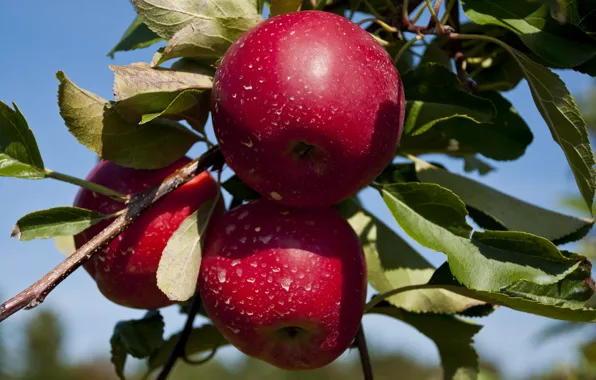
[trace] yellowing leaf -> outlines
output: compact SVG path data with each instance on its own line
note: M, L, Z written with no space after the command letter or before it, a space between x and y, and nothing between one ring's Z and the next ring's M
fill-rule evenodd
M271 0L270 13L270 17L276 16L282 14L298 11L300 10L302 4L302 0Z

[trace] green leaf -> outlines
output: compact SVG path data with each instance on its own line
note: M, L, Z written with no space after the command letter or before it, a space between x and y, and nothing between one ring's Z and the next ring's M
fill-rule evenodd
M58 207L30 213L19 219L13 229L11 236L23 241L35 239L45 239L58 236L70 236L75 235L81 232L100 221L112 217L109 215L105 215L92 211L80 208L72 207Z
M523 43L535 54L550 63L553 67L568 68L582 64L596 56L596 41L588 36L579 28L569 23L563 24L551 18L549 6L515 0L462 0L465 13L472 21L478 24L490 24L502 26L518 34Z
M120 40L108 54L109 57L114 58L115 52L122 51L127 51L144 48L152 45L162 40L164 40L152 31L142 22L141 18L136 17L124 33Z
M145 63L140 62L131 64L124 66L114 65L110 65L110 69L114 72L114 90L115 100L119 102L141 95L167 93L177 93L187 89L211 89L213 82L213 75L211 70L200 65L187 62L182 66L178 65L176 69L153 68L149 65Z
M189 336L187 344L185 348L185 353L189 356L211 351L216 349L220 346L229 344L226 340L213 325L208 324L192 330ZM148 373L164 365L166 362L179 337L179 334L175 334L168 339L148 360Z
M400 147L402 151L414 154L435 153L444 153L456 156L464 156L479 153L489 158L497 160L511 160L519 158L524 154L527 147L533 140L533 136L529 128L513 106L499 93L490 91L476 94L485 101L489 101L496 107L497 113L491 122L478 124L468 119L456 118L441 122L425 133L418 136L403 136Z
M164 321L159 311L149 311L142 319L122 321L117 323L112 336L110 340L112 356L112 362L120 379L124 379L123 373L127 355L130 355L136 358L145 358L150 356L164 344L163 336L164 328Z
M407 101L406 106L406 119L403 132L407 135L419 135L440 122L453 118L466 119L476 123L490 121L496 111L489 101L470 94L462 89L459 81L454 73L444 67L437 64L427 64L405 73L402 78Z
M596 185L595 181L596 175L594 168L596 163L590 144L585 122L582 117L573 98L566 87L564 82L555 74L546 68L534 62L521 53L510 47L512 53L524 71L535 102L539 110L550 129L554 139L562 148L573 173L581 193L590 210L592 206Z
M201 239L215 204L212 200L202 204L199 209L186 218L170 238L161 256L157 272L157 286L170 300L185 301L191 298L195 293L202 255L202 247L204 243Z
M207 58L219 58L238 37L261 21L262 17L257 12L257 3L252 0L185 0L181 1L173 0L134 0L133 2L139 15L152 31L169 40L165 49L158 59L153 61L151 65L156 66L170 59L178 57Z
M580 322L596 322L596 309L591 308L595 289L593 280L591 276L591 263L584 257L567 252L563 252L568 256L580 260L580 265L566 277L557 283L546 285L531 284L525 280L495 292L476 290L464 287L455 280L447 263L441 266L427 285L419 287L423 289L434 288L442 288L465 296L472 297L521 311L556 319Z
M567 6L567 0L525 0L530 1L546 4L551 8L551 16L561 23L567 22L568 11Z
M34 136L28 125L26 120L16 105L13 102L14 110L4 103L0 101L0 176L14 177L28 179L40 179L45 177L44 168L44 164L42 159Z
M578 27L592 37L596 37L596 12L593 11L596 9L596 0L576 0L576 1L567 1L568 13L568 22Z
M379 292L384 293L394 289L412 285L427 283L436 270L417 252L398 235L369 212L361 208L354 200L350 199L340 204L340 209L360 238L366 257L369 283ZM484 302L472 299L441 290L422 290L418 291L401 293L387 300L393 305L412 312L421 313L453 314L460 313L477 306L485 305Z
M271 0L270 11L270 17L272 17L283 14L298 11L300 10L302 4L302 0Z
M525 202L473 180L447 171L419 160L415 164L417 175L420 181L434 183L449 189L459 196L467 205L488 215L502 227L501 229L526 232L541 236L558 244L579 240L587 234L594 224L594 220L569 216L545 209Z
M223 187L234 198L245 201L257 199L261 197L261 195L246 184L235 175L226 180L222 185Z
M197 136L176 122L165 120L160 120L141 126L124 120L112 105L104 99L88 91L79 88L68 79L64 73L58 72L57 76L60 81L59 94L59 100L60 112L70 132L81 143L104 159L112 161L118 165L140 169L158 169L169 165L184 155L197 140Z
M478 356L472 345L474 336L481 330L482 326L473 323L453 316L430 314L416 314L391 306L387 303L381 303L369 312L396 318L411 325L434 342L439 352L444 373L444 379L465 380L474 380L478 378Z
M467 173L471 173L476 172L480 175L485 175L496 169L489 164L477 157L468 155L461 157L464 162L464 171Z
M160 117L166 117L176 120L186 119L195 130L202 131L207 120L210 107L210 92L205 90L212 88L212 70L195 63L184 62L171 69L152 68L147 63L136 63L126 66L109 66L115 72L114 89L116 101L115 107L122 117L131 122L145 124Z
M66 256L69 256L76 251L76 248L73 236L59 236L54 238L54 244L56 248L56 249Z
M464 203L449 190L433 184L406 183L383 186L380 190L383 198L397 221L407 234L423 246L446 254L453 273L460 282L470 288L488 291L496 291L522 280L526 280L536 284L551 284L559 281L578 266L577 260L567 259L549 240L529 234L518 232L476 232L468 239L470 228L465 221L466 212Z

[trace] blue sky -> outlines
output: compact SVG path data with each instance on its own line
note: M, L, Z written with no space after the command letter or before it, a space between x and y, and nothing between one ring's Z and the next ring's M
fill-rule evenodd
M118 40L135 15L132 6L125 0L84 1L62 0L58 2L36 2L16 1L4 6L0 15L0 40L4 57L0 62L0 101L17 103L35 134L47 167L83 178L94 164L94 155L76 142L68 132L58 112L56 71L63 70L75 83L108 99L112 98L112 74L107 65L151 60L152 49L128 53L119 53L113 61L105 55ZM8 237L15 222L20 216L39 209L71 204L77 188L51 180L31 181L0 178L0 298L5 299L30 285L63 259L50 240L24 243ZM50 308L59 311L67 328L67 355L77 359L109 354L109 339L114 324L120 320L140 317L143 312L117 306L104 299L87 273L81 270L76 272L60 285L38 309L17 314L2 324L3 333L14 349L20 347L17 329L29 318L34 318L41 308ZM562 152L552 140L547 127L533 104L528 86L524 83L506 95L515 105L533 130L535 138L524 157L516 162L494 163L499 170L481 179L484 183L537 205L561 211L560 196L577 193ZM558 363L576 361L575 347L577 343L590 337L584 330L561 339L538 345L535 339L537 331L554 322L547 319L502 308L480 322L486 325L476 338L476 345L481 355L502 365L509 379ZM373 351L398 350L438 364L438 356L433 345L409 326L378 316L366 316L365 326ZM562 77L576 96L586 91L591 83L589 78L570 72L562 72ZM367 191L365 200L392 228L396 226L390 215L373 192ZM183 320L175 307L163 310L167 320L167 331L171 332L181 327ZM439 264L444 260L444 255L419 248L432 263ZM461 172L461 166L457 161L444 160L450 169ZM231 348L222 351L225 358L235 358L235 350ZM200 152L194 147L191 154Z

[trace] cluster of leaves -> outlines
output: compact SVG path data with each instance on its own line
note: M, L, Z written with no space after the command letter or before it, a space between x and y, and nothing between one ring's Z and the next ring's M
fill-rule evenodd
M490 172L492 168L482 157L502 162L520 158L533 139L532 131L501 92L511 90L525 80L553 137L565 154L585 202L591 208L596 187L593 156L584 120L565 84L550 68L572 69L596 77L596 2L592 0L563 1L497 0L461 0L464 12L471 22L461 25L452 18L446 18L458 33L446 32L419 47L398 32L404 2L319 0L315 2L239 0L133 0L138 15L111 53L147 47L164 40L167 44L157 51L150 62L114 67L114 101L109 101L75 85L64 73L58 72L60 112L70 132L84 145L100 157L126 167L149 169L166 167L199 141L211 146L204 131L210 108L210 89L218 61L239 35L262 21L264 8L272 15L303 9L321 9L345 15L365 14L378 21L367 28L398 60L407 99L404 133L398 154L413 162L391 164L373 184L403 231L421 245L446 255L446 262L437 270L412 247L354 198L337 205L360 236L366 255L371 285L380 293L368 303L366 312L386 315L412 325L438 345L446 378L476 379L478 358L470 343L481 327L464 318L489 315L495 304L560 320L596 322L596 309L591 307L595 290L590 263L585 257L556 247L585 237L595 220L572 217L537 207L417 157L431 152L463 160L466 171ZM20 111L0 102L0 175L30 179L53 178L65 180L117 198L122 196L45 168L34 137ZM127 355L148 359L149 371L162 367L178 336L163 339L163 321L157 312L149 312L144 319L118 323L112 341L113 361L121 378ZM193 293L179 289L175 282L196 277L200 263L200 248L184 254L185 248L199 240L201 228L188 228L207 223L195 214L172 236L160 267L162 289L173 299L185 302ZM13 235L23 240L73 235L109 216L80 209L62 207L29 214L18 221ZM227 343L212 325L206 325L193 330L186 350L188 355L207 352ZM259 196L234 176L223 184L236 203ZM414 12L423 1L410 0L406 14ZM193 263L192 268L181 267L177 257ZM452 10L457 1L447 1L447 9ZM474 230L467 220L471 218L480 229ZM170 68L159 67L176 58ZM419 58L413 59L419 49L425 49ZM456 55L465 59L454 63Z

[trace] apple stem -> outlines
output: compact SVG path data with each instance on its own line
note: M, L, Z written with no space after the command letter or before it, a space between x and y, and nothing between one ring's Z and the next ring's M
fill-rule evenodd
M165 179L158 185L143 192L133 195L126 208L126 212L118 217L113 222L85 244L78 249L48 273L32 285L4 303L0 305L0 322L22 309L31 309L41 304L52 290L96 253L100 248L114 239L135 220L143 212L172 191L190 180L203 171L213 166L220 167L224 162L218 147L214 147L176 172Z
M367 345L362 324L361 324L356 336L355 339L356 344L359 350L360 358L361 363L364 376L364 380L374 380L373 372Z
M115 200L123 203L129 200L129 196L116 191L101 185L88 181L75 177L48 169L45 169L45 173L47 177L64 182L76 185L85 188L94 192L100 194L107 196Z
M202 303L199 292L193 296L188 312L188 316L183 329L179 336L175 346L172 350L166 362L158 376L157 375L156 380L166 380L171 371L179 358L186 358L186 353L185 348L193 328L193 324L196 316L200 309ZM211 358L215 354L215 349L212 354L207 358Z

